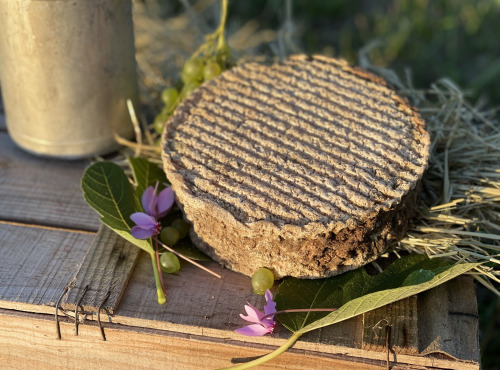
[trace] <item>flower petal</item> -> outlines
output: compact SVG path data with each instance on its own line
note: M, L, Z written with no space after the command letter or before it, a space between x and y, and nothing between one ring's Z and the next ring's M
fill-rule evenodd
M262 326L258 324L253 324L245 327L241 328L235 330L236 333L248 336L262 336L268 333L272 333L273 329L274 328L265 328Z
M131 228L131 234L137 239L147 239L151 237L151 236L155 234L155 230L153 229L146 229L142 228L139 226L135 226Z
M144 229L151 229L155 227L157 223L156 219L153 217L149 215L142 212L137 212L130 215L130 219L138 226Z
M173 190L171 187L167 187L160 192L158 196L157 205L158 214L157 215L158 218L165 216L170 209L173 205L175 199Z
M276 313L276 304L273 300L273 296L270 290L268 288L265 293L265 298L267 303L264 307L265 316L266 315L273 313ZM272 321L273 317L274 316L270 316L269 317Z
M247 303L249 304L244 306L246 312L248 316L245 317L251 318L249 320L245 319L245 320L253 322L259 323L261 319L264 314L259 310L249 303ZM240 315L240 316L244 317L241 315Z
M257 324L261 324L261 321L258 319L251 316L246 316L242 314L240 314L240 317L245 320L249 322L255 323Z
M146 214L147 214L154 217L156 216L156 206L157 202L156 189L151 186L150 186L145 189L145 190L142 195L141 199L141 203Z

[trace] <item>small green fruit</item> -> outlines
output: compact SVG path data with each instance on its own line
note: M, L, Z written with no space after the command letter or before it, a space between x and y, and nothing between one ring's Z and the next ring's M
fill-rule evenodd
M204 81L208 81L217 76L221 74L221 68L219 64L215 62L210 62L208 63L207 63L203 70L203 75Z
M182 81L186 84L193 82L201 82L203 78L203 69L204 67L202 59L196 57L186 61L181 72L181 77Z
M165 107L169 108L173 106L177 100L179 94L177 90L177 89L171 87L163 90L161 94L161 98L165 105Z
M182 219L180 218L176 219L171 223L171 226L175 228L179 233L180 239L182 239L186 237L188 235L190 227L189 224Z
M258 268L254 273L251 279L252 286L255 294L261 295L265 294L266 290L271 288L274 283L274 276L271 270L264 268Z
M179 241L180 237L179 233L177 229L171 226L167 226L161 230L160 237L162 242L168 246L173 246Z
M178 258L174 253L168 252L164 252L160 257L160 266L162 270L163 271L171 274L176 272L180 270L180 263Z

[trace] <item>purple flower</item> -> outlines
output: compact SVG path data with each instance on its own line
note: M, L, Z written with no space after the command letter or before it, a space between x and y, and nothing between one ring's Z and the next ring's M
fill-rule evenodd
M138 239L146 239L161 232L161 225L158 219L166 215L174 203L174 194L172 188L168 187L163 190L157 195L158 181L154 188L150 186L146 188L141 198L142 206L145 212L138 212L131 214L130 219L137 225L131 228L131 234Z
M250 304L244 306L247 313L247 316L240 314L240 317L249 322L252 322L253 324L235 330L236 333L248 336L262 336L268 333L272 333L274 329L275 323L273 319L274 315L270 315L276 313L276 304L273 300L272 293L268 290L266 290L265 297L267 303L264 308L264 314Z

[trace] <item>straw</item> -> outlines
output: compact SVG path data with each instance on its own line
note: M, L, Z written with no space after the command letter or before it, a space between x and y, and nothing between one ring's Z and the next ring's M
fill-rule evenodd
M360 53L361 66L388 79L390 83L399 87L398 92L407 97L417 106L427 125L431 138L432 145L429 165L423 179L423 190L419 206L420 210L405 238L398 243L396 250L404 250L413 253L426 254L430 257L445 257L462 262L489 262L478 267L473 273L477 280L500 296L499 290L488 278L498 283L500 274L500 128L495 111L482 106L480 101L475 105L465 100L462 90L448 79L442 79L431 85L429 89L415 90L410 83L402 83L392 71L374 67L366 57L368 48Z

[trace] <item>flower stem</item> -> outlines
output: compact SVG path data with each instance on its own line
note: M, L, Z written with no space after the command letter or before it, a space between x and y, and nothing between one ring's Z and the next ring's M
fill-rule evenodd
M294 333L289 339L288 341L283 344L283 345L272 352L266 355L259 358L243 364L227 368L225 369L237 370L246 369L263 364L264 363L273 359L283 353L291 347L297 340L301 335L300 333Z
M156 254L154 251L150 254L152 261L156 287L158 298L158 302L159 304L163 304L167 301L166 300L165 294L161 285L156 256Z
M166 294L166 290L163 279L163 276L160 264L160 259L158 247L158 240L159 239L155 238L155 252L157 265L157 269L159 274L159 278L162 289L164 293L165 294Z
M169 251L173 253L179 257L194 265L207 272L219 278L223 278L218 274L205 267L191 259L179 253L170 247L166 245L160 241L155 237L155 240L162 246Z

